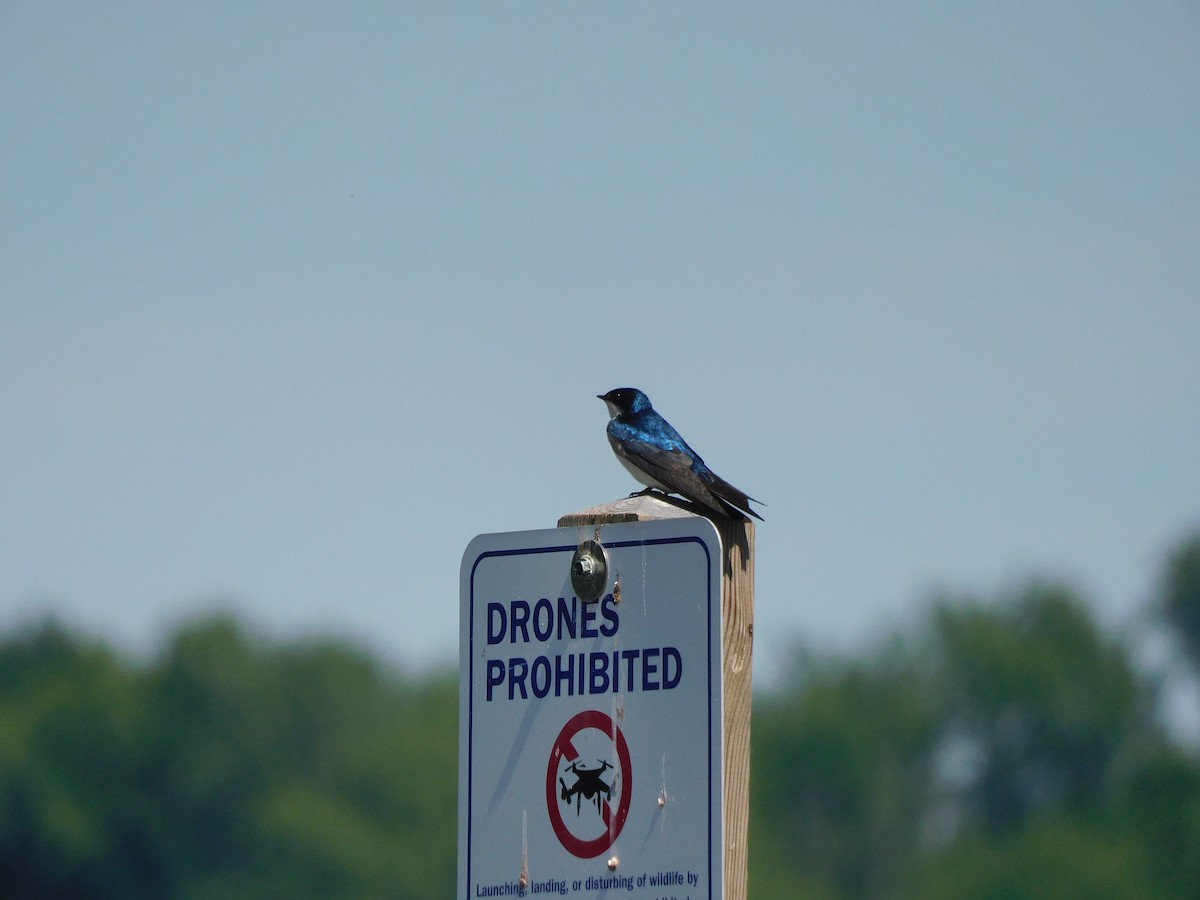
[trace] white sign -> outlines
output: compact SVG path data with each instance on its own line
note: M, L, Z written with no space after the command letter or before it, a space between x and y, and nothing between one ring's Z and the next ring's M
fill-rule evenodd
M702 517L609 525L593 526L478 536L467 546L461 569L458 898L549 896L659 900L696 900L723 896L723 833L721 547L715 527ZM608 561L602 598L587 604L574 596L571 561L581 541L599 539Z

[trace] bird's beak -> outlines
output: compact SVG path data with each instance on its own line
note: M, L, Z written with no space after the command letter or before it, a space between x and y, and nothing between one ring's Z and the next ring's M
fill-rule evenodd
M605 400L603 399L605 399L604 395L596 395L597 399Z

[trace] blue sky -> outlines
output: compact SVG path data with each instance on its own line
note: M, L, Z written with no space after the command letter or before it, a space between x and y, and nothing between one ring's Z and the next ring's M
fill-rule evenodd
M767 676L794 639L827 648L853 646L909 621L937 589L991 593L1034 573L1070 578L1089 592L1109 623L1124 624L1148 598L1164 549L1200 519L1200 16L1196 4L793 4L6 4L0 10L0 273L0 627L50 612L145 653L173 626L210 607L230 608L279 637L334 632L411 666L455 658L460 555L475 533L552 527L557 517L637 488L609 453L599 392L638 385L720 474L768 504L758 535L758 667Z

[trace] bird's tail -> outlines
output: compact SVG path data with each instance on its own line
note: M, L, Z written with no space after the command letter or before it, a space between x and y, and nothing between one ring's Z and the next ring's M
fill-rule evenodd
M711 472L711 481L708 486L712 494L720 501L726 512L731 518L743 519L747 516L763 521L762 517L750 507L750 502L761 503L733 486L715 474Z

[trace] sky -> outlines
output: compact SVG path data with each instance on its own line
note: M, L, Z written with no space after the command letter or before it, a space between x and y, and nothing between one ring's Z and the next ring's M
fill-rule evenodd
M226 609L280 640L334 634L414 669L457 659L460 557L475 534L553 527L559 517L639 488L610 454L599 392L639 386L720 475L767 504L756 537L756 671L769 680L797 641L822 650L859 647L918 620L931 598L947 592L992 596L1035 576L1069 579L1116 628L1140 621L1168 547L1200 524L1200 8L1194 2L1014 4L602 3L7 3L0 8L0 629L52 615L143 655L194 616Z

